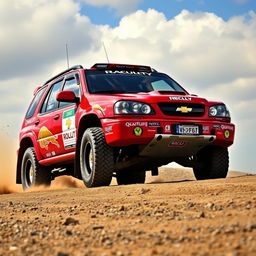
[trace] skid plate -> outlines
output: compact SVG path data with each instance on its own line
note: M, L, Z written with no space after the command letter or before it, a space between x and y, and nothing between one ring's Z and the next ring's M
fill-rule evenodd
M202 148L213 142L217 137L213 135L196 135L191 136L187 135L176 135L156 134L154 138L148 145L141 149L139 155L142 156L165 158L190 156L195 154Z

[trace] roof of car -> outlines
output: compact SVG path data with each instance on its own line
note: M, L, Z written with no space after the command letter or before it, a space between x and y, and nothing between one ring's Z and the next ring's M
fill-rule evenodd
M58 77L70 71L79 69L83 69L83 66L81 65L76 65L74 66L73 66L65 70L51 78L44 83L44 85L47 84Z
M91 68L91 69L100 70L130 70L144 72L149 72L156 71L150 67L151 66L139 65L124 64L108 63L95 63ZM81 65L75 65L63 71L49 79L42 85L44 85L48 84L48 83L62 75L69 72L73 70L82 69L83 69L83 66Z

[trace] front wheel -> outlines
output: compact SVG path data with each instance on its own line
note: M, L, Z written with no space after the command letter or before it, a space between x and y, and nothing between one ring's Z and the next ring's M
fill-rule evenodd
M107 186L111 183L113 172L114 167L113 150L106 142L104 134L101 128L97 127L92 128L88 128L84 133L81 141L80 152L80 163L81 175L84 183L88 188L92 187Z
M36 157L35 150L32 146L25 151L22 159L21 172L21 176L22 186L24 190L25 190L33 186L40 186L38 185L50 186L51 182L51 171L46 167L39 164Z
M195 167L193 168L194 174L197 180L214 179L220 178L224 178L227 176L229 164L229 157L228 150L227 148L217 147L208 147L210 148L202 149L197 155L198 162L202 165L199 167Z

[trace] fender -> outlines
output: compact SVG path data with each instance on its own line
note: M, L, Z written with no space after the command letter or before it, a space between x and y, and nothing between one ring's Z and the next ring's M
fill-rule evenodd
M36 141L34 133L31 131L27 133L24 133L20 138L20 143L19 148L17 152L17 157L16 176L16 182L17 184L21 184L21 168L23 155L26 149L27 148L33 146L35 150L37 158L40 159L42 159L42 157L36 145ZM32 141L32 146L31 144Z
M105 114L106 108L101 107L99 104L94 104L96 105L92 105L92 109L91 113L97 115L98 118L100 119L105 117Z
M37 156L38 161L43 159L43 158L37 145L37 140L35 135L33 131L29 131L31 132L25 133L20 137L20 149L23 141L24 140L28 138L31 139L32 142L36 153L36 158Z

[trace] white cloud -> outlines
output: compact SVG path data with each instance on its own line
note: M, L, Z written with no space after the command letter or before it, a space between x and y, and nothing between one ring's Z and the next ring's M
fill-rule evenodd
M214 14L208 13L191 13L187 11L183 11L173 19L168 21L164 15L154 10L149 10L147 13L140 11L125 17L120 21L120 26L114 29L108 28L104 34L106 45L109 50L110 57L114 61L121 61L121 55L124 61L151 62L157 69L168 71L192 86L198 88L205 84L211 85L223 82L232 81L240 77L249 77L255 74L256 60L251 53L254 51L256 43L256 18L252 17L248 22L241 17L237 17L226 22ZM129 53L136 52L135 56ZM186 71L185 77L184 70Z
M235 144L231 149L231 168L249 170L255 169L255 161L253 156L255 141L254 129L256 125L255 108L256 60L254 56L256 41L256 13L252 12L245 17L241 16L225 21L212 13L192 13L184 11L170 21L161 13L154 10L138 11L124 17L118 27L112 28L108 26L96 26L90 23L89 19L79 13L79 5L73 0L40 0L36 1L24 0L11 0L7 1L0 1L0 38L1 42L0 55L0 93L1 97L0 108L1 117L0 128L9 125L13 133L17 134L27 106L32 96L33 89L53 75L66 67L65 52L65 42L69 44L71 65L82 64L88 67L97 62L107 61L101 44L104 40L111 62L142 64L150 65L160 71L168 73L180 82L189 91L210 98L219 99L226 102L230 108L233 119L237 126L237 134Z
M107 6L111 8L116 9L118 15L122 16L123 15L131 12L135 10L138 5L142 0L131 0L127 1L121 0L79 0L87 4L98 7L105 6Z
M32 1L28 0L24 1L14 0L0 2L0 39L1 43L0 56L1 56L0 63L0 75L1 79L8 79L15 70L15 75L26 75L30 73L36 72L42 68L47 68L47 63L53 63L61 59L65 59L65 43L70 44L70 50L74 56L80 53L81 50L85 48L88 51L97 46L96 39L100 37L99 30L94 27L90 22L88 18L79 14L79 5L70 0L60 0L52 1L48 0Z

